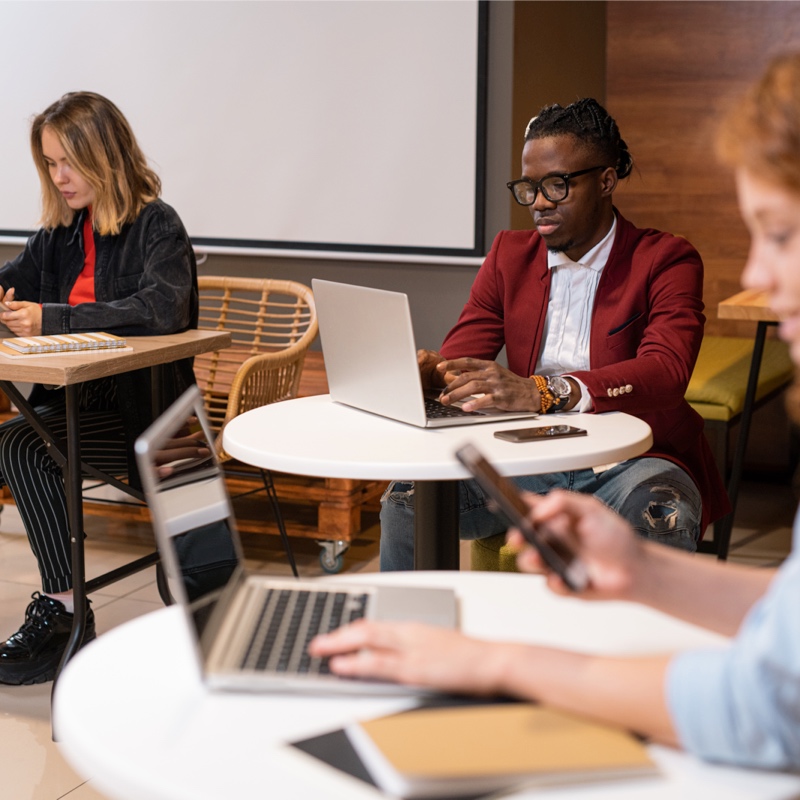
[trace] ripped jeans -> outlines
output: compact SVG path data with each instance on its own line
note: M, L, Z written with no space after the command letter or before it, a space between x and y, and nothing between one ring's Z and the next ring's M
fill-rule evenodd
M517 477L512 479L520 489L542 494L557 488L592 494L626 519L640 536L689 551L695 552L701 533L702 502L697 488L687 473L672 462L658 458L642 458L623 462L599 474L590 469L567 472ZM414 507L413 483L396 481L388 487L382 499L381 516L380 565L382 571L413 570ZM506 527L502 519L489 510L484 493L473 480L460 483L460 539L486 538L504 532Z

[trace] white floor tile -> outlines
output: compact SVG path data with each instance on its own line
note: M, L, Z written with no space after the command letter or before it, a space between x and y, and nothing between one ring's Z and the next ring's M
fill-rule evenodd
M107 795L100 793L97 789L93 788L92 782L90 779L57 800L108 800Z
M11 800L55 800L64 796L86 781L77 775L62 757L57 745L52 740L50 724L50 684L28 687L0 687L0 748L3 754L3 777L0 795Z
M98 636L118 625L135 618L162 608L164 604L160 600L156 602L134 600L126 598L110 599L106 604L95 604L95 613L96 627Z

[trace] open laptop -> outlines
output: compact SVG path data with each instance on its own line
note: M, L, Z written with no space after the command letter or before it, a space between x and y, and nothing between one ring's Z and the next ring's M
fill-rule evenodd
M135 443L137 463L151 513L156 539L173 598L183 609L205 682L214 689L392 693L414 691L398 685L338 678L327 670L327 659L310 658L305 648L313 635L361 617L380 619L412 619L453 628L457 626L457 601L451 589L353 585L337 580L301 580L249 574L244 570L241 544L224 478L214 452L213 440L198 387L189 388Z
M511 412L489 409L477 412L465 412L457 406L445 406L437 401L438 391L427 392L423 390L417 362L417 354L407 294L317 279L312 281L327 379L332 400L362 410L421 427L441 427L537 416L536 412Z

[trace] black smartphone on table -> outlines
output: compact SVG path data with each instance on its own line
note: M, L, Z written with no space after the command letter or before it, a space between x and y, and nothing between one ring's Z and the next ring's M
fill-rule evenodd
M584 429L564 424L551 425L498 431L494 433L494 437L513 442L546 441L558 438L581 436L586 435L586 430Z
M477 449L474 445L468 444L456 451L456 457L470 472L509 523L520 530L526 540L537 550L547 567L557 574L572 591L582 591L588 584L588 575L585 567L564 541L549 533L545 526L533 524L528 516L530 510L514 484L499 473Z

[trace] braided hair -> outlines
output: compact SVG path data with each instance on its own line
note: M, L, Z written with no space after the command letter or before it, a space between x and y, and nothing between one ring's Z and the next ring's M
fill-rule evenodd
M633 169L633 159L626 144L620 135L616 122L600 104L592 98L584 98L565 107L555 104L542 108L538 115L530 120L525 133L525 141L568 134L574 136L596 151L604 158L607 165L614 167L620 179L627 177Z

